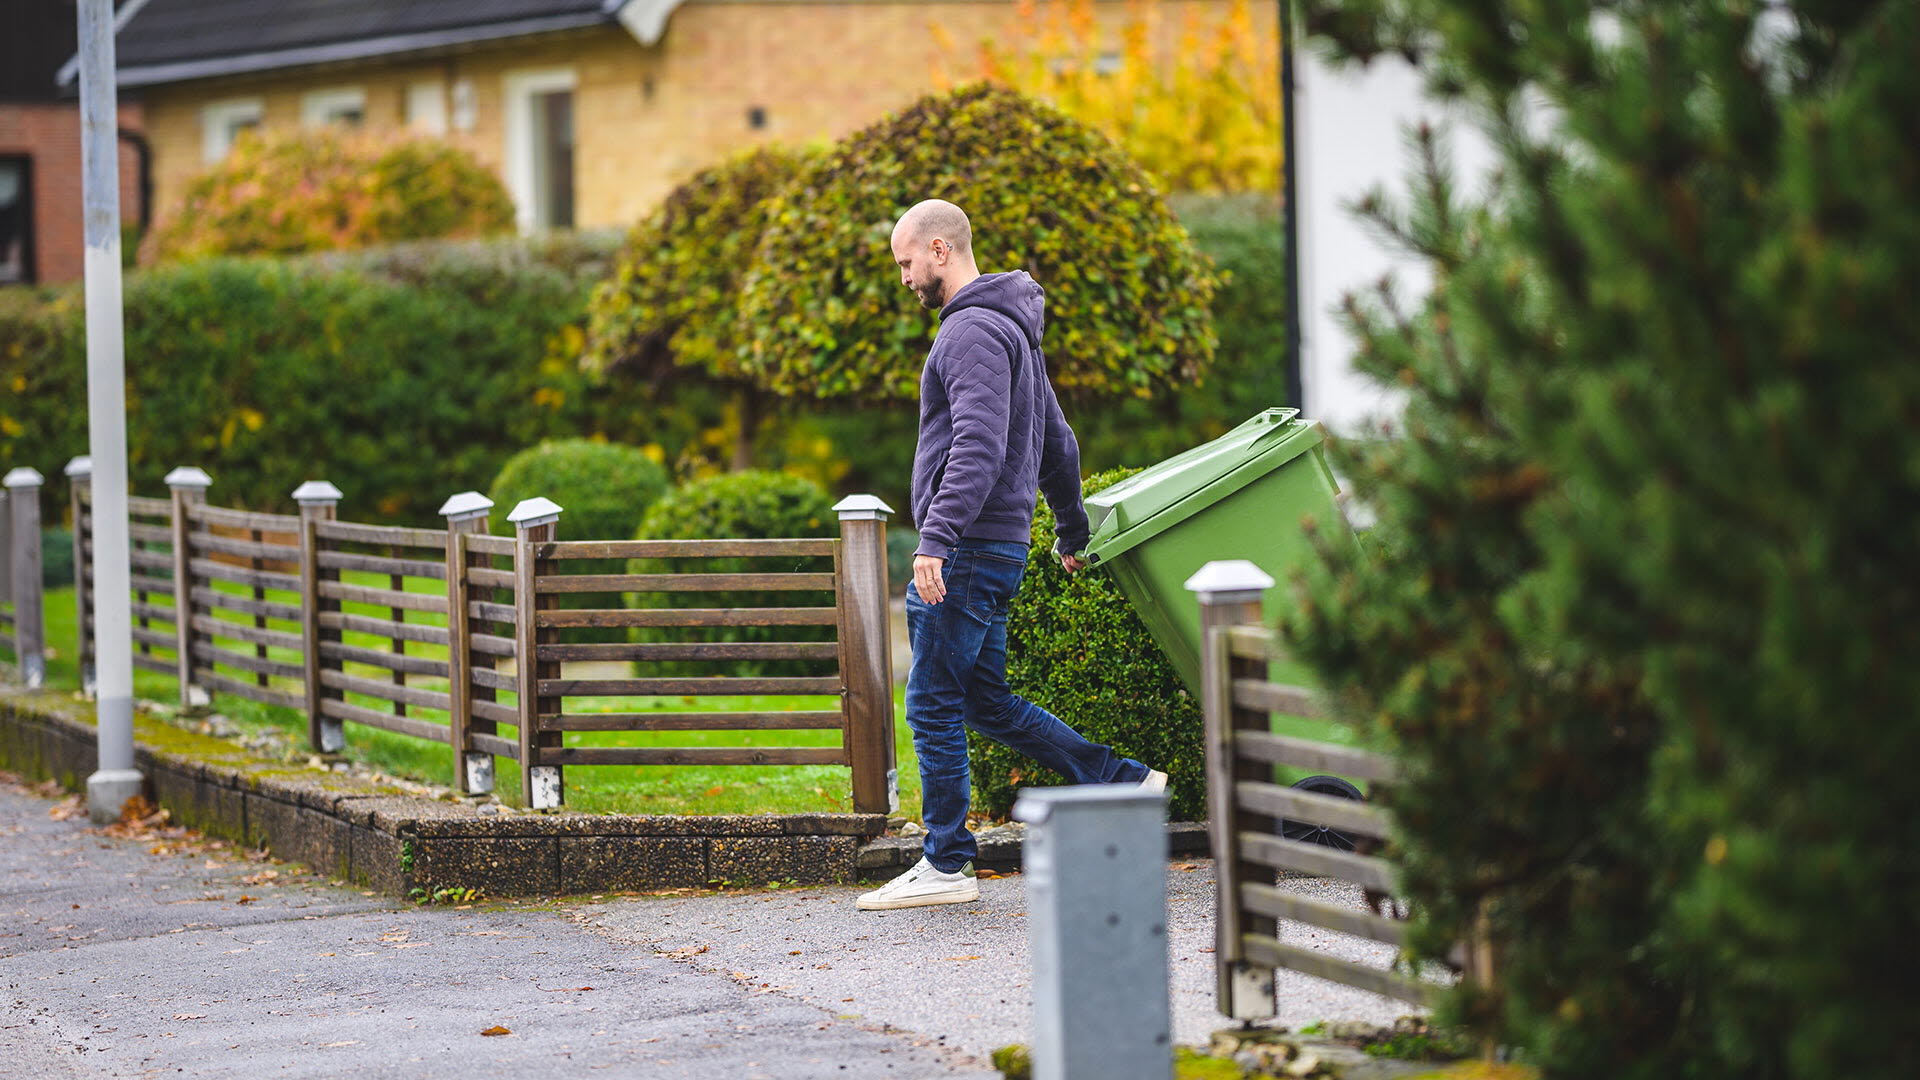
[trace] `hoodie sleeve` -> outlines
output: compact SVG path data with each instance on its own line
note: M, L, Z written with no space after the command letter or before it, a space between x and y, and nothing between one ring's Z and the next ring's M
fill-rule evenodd
M1001 473L1007 453L1008 412L1012 359L996 336L977 326L959 327L952 349L937 349L931 364L947 395L953 423L953 435L944 474L928 505L916 554L945 559L983 509Z
M1083 550L1090 539L1089 525L1083 502L1077 439L1065 418L1043 364L1040 370L1045 412L1045 426L1039 475L1039 486L1056 519L1056 553L1071 554Z

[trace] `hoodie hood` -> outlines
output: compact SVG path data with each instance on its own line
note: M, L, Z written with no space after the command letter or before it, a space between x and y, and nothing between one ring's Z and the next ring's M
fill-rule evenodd
M989 308L1013 320L1021 329L1033 349L1040 350L1046 309L1044 291L1025 271L1017 271L983 274L961 289L941 312L942 320L969 308Z

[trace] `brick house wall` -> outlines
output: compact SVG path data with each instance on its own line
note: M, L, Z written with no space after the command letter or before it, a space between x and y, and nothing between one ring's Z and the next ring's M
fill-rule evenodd
M155 159L156 206L162 218L205 167L202 110L221 101L259 101L265 128L298 127L306 94L355 87L365 92L363 126L374 131L405 128L408 86L425 81L470 85L474 106L472 128L445 136L504 174L506 81L515 73L569 68L574 76L575 220L580 227L625 226L648 212L677 184L707 165L765 141L797 144L840 137L938 87L940 71L964 75L977 69L974 44L1020 17L1020 6L1007 0L784 0L701 0L676 9L659 44L645 47L616 26L518 39L429 59L402 58L152 87L143 93ZM1166 30L1174 34L1187 7L1222 12L1229 0L1191 0L1166 4ZM1254 5L1257 32L1272 34L1275 16L1271 5ZM961 55L940 55L931 27L942 26ZM1123 20L1128 4L1101 4L1103 19Z

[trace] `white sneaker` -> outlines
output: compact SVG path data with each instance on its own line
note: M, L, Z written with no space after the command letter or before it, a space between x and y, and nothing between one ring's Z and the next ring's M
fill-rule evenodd
M878 889L862 895L856 900L856 908L863 910L882 910L970 902L980 898L972 863L967 863L956 873L944 873L936 870L924 856L915 866Z
M1154 793L1163 792L1167 786L1168 778L1167 773L1157 770L1149 769L1148 774L1138 785L1139 789L1145 792Z

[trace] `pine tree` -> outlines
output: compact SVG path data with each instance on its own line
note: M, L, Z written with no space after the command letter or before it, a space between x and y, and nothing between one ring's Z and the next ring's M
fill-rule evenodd
M1446 170L1443 138L1423 132L1417 183L1404 211L1376 193L1362 209L1436 268L1436 289L1416 311L1384 291L1350 301L1364 369L1409 391L1408 409L1389 437L1347 446L1344 467L1381 521L1362 558L1327 557L1288 630L1351 717L1377 725L1407 759L1409 778L1393 794L1423 957L1476 932L1495 945L1500 978L1454 998L1453 1014L1564 1076L1920 1076L1920 992L1912 982L1920 907L1920 662L1920 362L1920 11L1902 2L1770 6L1737 0L1498 4L1472 0L1351 0L1308 5L1310 29L1352 59L1392 52L1418 57L1434 89L1475 109L1502 160L1498 183L1484 199L1461 198Z

